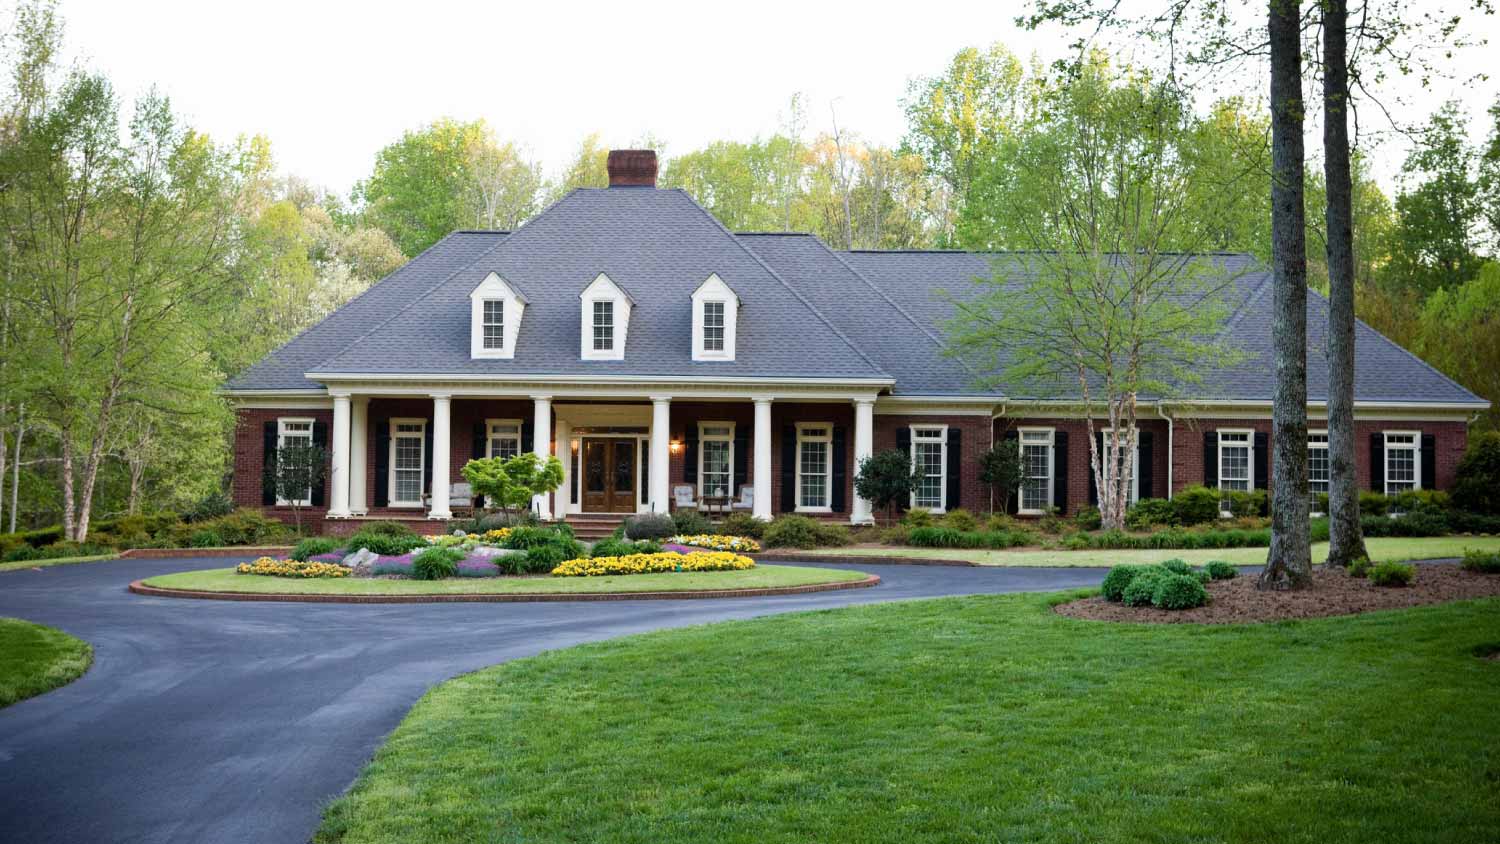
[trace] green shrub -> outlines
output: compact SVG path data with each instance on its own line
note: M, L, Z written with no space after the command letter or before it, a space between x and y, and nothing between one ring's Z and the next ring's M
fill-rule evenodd
M1168 526L1178 524L1177 510L1173 502L1167 499L1150 498L1139 500L1128 509L1126 516L1126 526L1133 530L1145 530L1158 526Z
M568 559L573 559L580 555L569 554L565 545L555 543L530 548L525 554L522 573L539 574L549 572Z
M188 541L189 546L195 548L211 548L222 547L228 544L223 536L217 531L210 529L201 529L193 532Z
M932 526L907 529L905 538L906 544L918 547L951 548L1008 548L1032 544L1035 540L1035 535L1025 531L960 531L945 527Z
M676 509L671 515L676 535L692 535L712 533L712 525L706 517L695 509Z
M1132 578L1122 591L1122 602L1129 606L1139 607L1153 605L1156 591L1159 583L1163 579L1177 576L1158 566L1146 566Z
M993 513L986 519L985 524L986 529L992 531L1003 531L1030 530L1021 520L1014 516L1002 513Z
M329 553L341 547L339 541L331 538L321 537L309 537L298 542L291 554L291 558L298 561L306 561L310 556Z
M1364 578L1368 576L1372 565L1368 558L1357 558L1351 562L1347 568L1347 572L1351 577L1360 578Z
M625 532L626 537L633 540L647 539L658 540L665 539L677 533L676 525L671 516L666 514L650 513L628 517L624 522Z
M1213 560L1204 564L1203 569L1213 580L1223 580L1232 579L1238 576L1238 572L1236 567L1228 562L1217 560Z
M463 552L453 548L434 547L428 548L415 556L412 562L412 578L420 580L436 580L456 576L457 565L464 557Z
M1383 516L1387 514L1391 502L1385 495L1368 490L1359 492L1359 508L1362 516Z
M942 519L943 526L960 531L974 531L978 525L977 519L968 510L961 508L956 508L947 512Z
M1102 525L1102 517L1098 508L1091 506L1085 506L1073 515L1073 522L1079 529L1087 531L1098 530Z
M1175 523L1183 525L1192 525L1209 523L1215 521L1220 517L1222 496L1218 490L1210 489L1201 485L1194 485L1186 488L1176 494L1170 501L1175 515Z
M1383 562L1370 567L1369 578L1373 585L1384 587L1405 587L1414 579L1416 572L1414 565L1392 562Z
M505 528L513 528L519 526L534 526L538 524L538 520L534 512L526 510L514 513L498 512L486 514L476 520L475 532L483 532Z
M1160 609L1175 610L1187 609L1201 606L1207 603L1207 593L1202 583L1195 576L1179 574L1170 574L1158 578L1152 598L1152 604Z
M1147 566L1126 564L1113 566L1106 575L1102 584L1102 593L1107 600L1117 602L1122 600L1124 591L1137 576L1148 568Z
M277 520L267 517L254 509L242 508L229 514L189 525L179 524L169 529L179 544L186 544L195 532L201 530L216 532L222 539L221 544L233 546L271 543L285 540L293 536L292 529Z
M740 536L758 539L763 537L767 522L746 513L731 513L720 525L717 532L726 535Z
M1467 450L1457 465L1455 481L1452 494L1455 505L1465 510L1481 515L1500 516L1500 430L1470 434Z
M219 518L232 512L234 508L232 500L227 494L220 490L216 490L199 499L182 513L182 520L188 522L196 522Z
M1057 535L1063 532L1068 526L1064 519L1060 516L1057 507L1048 507L1045 513L1036 520L1036 528L1046 534Z
M408 535L396 534L378 531L371 531L366 528L362 528L347 539L345 546L352 551L366 549L380 556L399 556L426 546L426 540L408 531Z
M1462 568L1471 571L1489 574L1500 574L1500 552L1485 552L1466 549L1462 562Z
M589 557L612 557L625 556L633 554L641 554L660 553L663 545L654 541L646 540L635 542L612 538L607 538L596 543L589 551Z
M508 536L502 542L504 547L521 550L525 550L572 539L572 533L564 533L555 526L519 526L512 529Z
M113 549L103 545L92 543L79 543L59 541L44 547L39 547L24 543L15 545L0 558L0 562L20 562L104 555L111 553Z
M1265 515L1267 511L1268 497L1265 490L1255 490L1251 491L1231 491L1228 495L1230 513L1236 517L1257 517Z
M1316 512L1326 514L1330 512L1329 496L1328 493L1318 493L1315 495L1314 506Z
M1206 584L1214 579L1211 574L1202 568L1192 570L1191 575L1201 583Z
M1191 573L1192 569L1185 561L1179 558L1174 558L1158 563L1162 568L1175 574L1182 575L1187 575Z
M924 508L915 507L906 511L901 518L900 523L910 528L933 526L934 520L930 511Z
M416 536L417 532L404 523L386 520L365 522L360 529L359 533L378 534L392 536Z
M845 525L821 522L803 515L785 514L775 518L765 529L762 544L766 547L803 548L834 547L850 544L849 530Z

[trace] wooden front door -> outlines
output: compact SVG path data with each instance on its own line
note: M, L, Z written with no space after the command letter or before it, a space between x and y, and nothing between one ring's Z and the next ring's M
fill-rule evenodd
M584 438L582 444L582 508L584 512L605 513L630 513L636 510L637 441L633 439L611 438Z

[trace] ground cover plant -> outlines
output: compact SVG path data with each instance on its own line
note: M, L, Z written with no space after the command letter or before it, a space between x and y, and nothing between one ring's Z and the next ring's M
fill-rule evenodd
M1500 641L1500 599L1272 625L1120 625L1076 621L1050 611L1065 596L1009 595L886 604L660 632L557 651L456 678L432 691L411 711L349 792L326 811L318 842L437 841L787 842L1148 841L1487 842L1500 824L1500 807L1490 788L1500 666L1473 658L1476 644ZM1409 701L1410 705L1329 706L1330 701Z
M0 708L68 683L83 674L91 664L93 653L90 645L59 630L19 619L0 617Z

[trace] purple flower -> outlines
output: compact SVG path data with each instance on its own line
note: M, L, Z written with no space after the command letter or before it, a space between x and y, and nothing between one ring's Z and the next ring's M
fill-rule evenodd
M663 552L674 552L684 554L700 552L704 549L672 543L663 545Z
M346 554L342 549L329 552L310 556L308 562L319 562L336 564L341 563Z

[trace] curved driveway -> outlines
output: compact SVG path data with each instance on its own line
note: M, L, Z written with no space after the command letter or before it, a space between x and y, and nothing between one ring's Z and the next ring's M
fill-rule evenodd
M1014 569L923 566L851 566L884 578L876 588L768 598L610 602L372 605L288 604L147 598L125 592L130 580L168 572L222 566L236 561L218 560L124 560L0 574L0 613L57 627L94 645L95 664L81 679L60 689L0 710L0 842L46 842L306 842L316 827L324 804L341 793L418 698L432 686L457 674L547 650L665 627L902 599L1065 588L1098 584L1102 569Z

